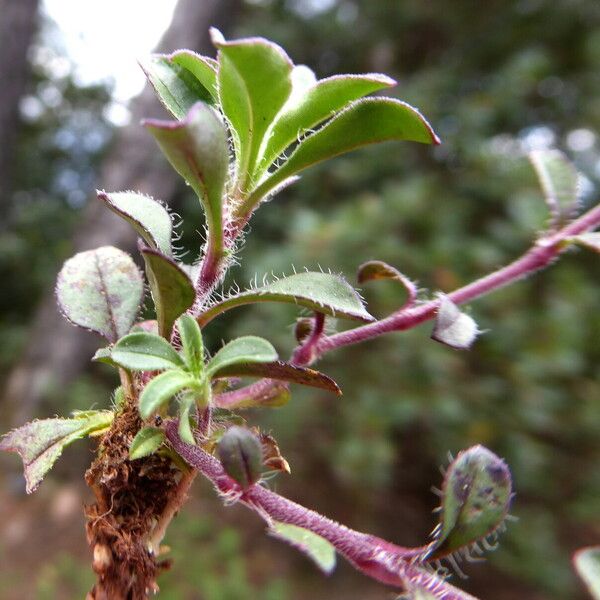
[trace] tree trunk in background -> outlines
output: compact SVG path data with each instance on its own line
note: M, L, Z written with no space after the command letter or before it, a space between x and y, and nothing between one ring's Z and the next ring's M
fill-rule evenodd
M68 324L58 312L53 292L48 294L40 305L31 328L30 340L21 359L16 365L8 379L3 406L14 425L21 424L35 416L36 410L50 390L64 389L66 385L84 371L99 341L97 337ZM110 191L137 190L168 202L180 186L179 178L160 153L151 136L139 124L141 117L165 116L152 90L147 85L141 95L132 102L132 122L120 132L109 155L102 166L99 178L99 186ZM159 50L164 52L187 47L211 56L214 50L208 36L208 28L213 25L227 29L240 9L241 0L179 0L172 22L159 44ZM130 226L107 209L99 202L91 201L85 209L74 239L74 253L106 245L112 245L127 251L134 251L136 236ZM4 0L9 4L18 4L25 0Z
M8 212L11 177L11 160L19 122L18 113L19 102L24 92L29 73L29 63L27 57L27 52L37 27L39 0L0 0L0 74L2 74L2 100L0 104L0 218L3 224Z

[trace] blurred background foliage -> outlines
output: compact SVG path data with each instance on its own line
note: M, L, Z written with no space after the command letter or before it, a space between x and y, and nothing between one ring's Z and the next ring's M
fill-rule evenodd
M383 259L420 283L423 297L460 286L508 262L527 248L543 228L548 215L525 153L530 149L556 147L568 154L585 176L583 205L597 202L600 172L600 4L595 0L442 1L356 0L247 0L234 30L236 36L263 35L281 44L296 62L310 65L321 78L335 73L382 71L399 80L392 94L420 108L444 141L438 148L391 143L356 152L308 171L302 180L257 212L231 278L243 286L256 275L290 273L293 265L343 272L353 283L357 265L368 259ZM584 598L570 568L570 556L576 547L600 540L600 374L598 257L573 251L550 269L473 304L468 309L485 332L470 352L457 352L430 341L430 324L327 356L318 367L336 379L344 391L342 399L298 389L286 407L247 417L275 433L294 475L275 484L279 490L346 523L409 545L423 543L434 522L429 512L436 505L429 486L439 484L438 468L448 454L481 442L508 459L517 489L513 521L486 565L468 565L470 580L459 584L485 599L526 597L535 599ZM15 151L18 160L7 225L0 238L1 316L0 374L6 374L22 348L35 306L51 285L62 260L67 257L79 213L96 182L97 167L115 129L104 116L110 89L77 87L69 76L68 59L62 55L47 21L31 53L33 76L21 104L22 129ZM260 524L235 509L222 514L208 487L200 485L190 509L179 517L167 539L175 559L174 571L165 577L162 598L175 599L385 598L390 593L342 568L327 581L292 553L262 536ZM284 355L294 347L293 325L298 312L291 306L264 305L239 309L206 330L212 349L233 335L256 333L269 337ZM34 579L36 598L80 597L88 582L80 580L87 556L74 553L81 538L46 560ZM90 372L50 403L52 413L108 402L113 377L101 368ZM197 252L201 217L189 191L183 186L173 204L185 221L181 244L192 256ZM404 301L402 290L391 282L373 282L362 290L373 314L383 317ZM78 469L62 467L52 479L73 482L84 465L71 450L67 460ZM14 586L24 570L17 564L0 579ZM41 506L58 487L46 482L48 489L32 507ZM65 67L60 77L46 66L57 59ZM10 506L24 505L15 484ZM0 541L0 557L8 552L7 540ZM76 507L69 519L82 525Z

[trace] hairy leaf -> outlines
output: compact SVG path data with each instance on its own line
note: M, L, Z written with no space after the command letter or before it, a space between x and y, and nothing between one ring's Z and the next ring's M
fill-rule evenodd
M140 62L141 66L163 105L178 119L183 119L193 105L199 101L205 102L210 104L214 103L214 79L216 79L216 72L214 68L212 91L210 87L210 75L209 71L211 64L200 57L195 61L190 57L187 65L185 59L181 61L175 60L175 55L167 55L155 54ZM206 64L206 72L202 71ZM190 69L190 62L194 68ZM202 63L201 67L198 63Z
M102 201L114 212L129 222L150 247L157 250L170 257L172 256L171 240L172 236L172 221L168 211L163 205L150 197L136 192L129 192L107 193L99 190L98 198Z
M218 62L212 58L200 55L190 50L185 49L176 51L169 56L170 61L193 74L198 81L203 85L210 94L212 98L212 104L218 104L217 77Z
M217 352L207 365L207 371L211 377L216 377L220 371L235 364L244 363L269 363L275 361L278 357L276 350L267 340L256 336L244 336L231 341Z
M140 250L145 262L147 275L156 310L159 334L168 339L176 319L192 306L195 299L195 289L190 279L173 260L152 249L140 245Z
M232 128L238 168L238 176L245 178L246 173L251 175L257 160L259 149L269 126L288 98L292 88L291 80L292 62L284 51L277 45L263 38L250 38L231 41L225 41L219 33L213 30L213 41L219 50L218 86L221 105L225 115ZM239 182L245 188L244 180Z
M269 381L267 386L261 387L261 393L255 393L255 387L263 382L258 382L245 388L219 394L213 397L214 404L218 407L223 407L232 410L236 410L260 407L281 407L288 403L291 397L289 389L287 385L280 383L275 384Z
M111 342L115 342L129 331L137 314L143 294L143 279L136 265L127 254L113 247L106 246L93 250L82 252L66 261L58 276L56 291L58 302L61 310L67 319L76 325L99 333Z
M181 439L185 442L193 445L196 443L190 423L191 411L196 404L196 397L194 393L190 392L184 394L180 400L179 415L178 432Z
M165 372L152 379L144 388L140 396L139 405L140 414L144 420L148 418L165 404L176 394L184 389L195 386L195 382L194 378L186 372L174 369Z
M339 113L320 129L301 142L281 167L266 177L257 187L239 209L242 215L249 214L260 201L276 186L284 180L314 164L363 146L390 140L405 140L431 144L440 142L425 119L416 109L401 101L388 98L368 98L356 101Z
M428 559L446 555L484 538L498 528L503 522L508 512L512 495L512 483L509 470L505 462L487 449L481 446L475 446L460 453L450 465L445 475L442 491L441 516L439 532Z
M144 332L136 332L127 335L119 340L112 350L111 357L113 361L124 368L136 371L154 371L182 367L184 362L172 346L164 338L157 335Z
M407 293L407 298L405 306L412 303L415 299L417 295L417 290L415 284L408 278L394 267L382 261L374 260L363 263L358 269L357 278L359 285L369 281L386 279L397 281L403 286Z
M27 424L6 434L0 442L0 450L18 453L23 461L27 494L35 491L45 475L52 467L61 454L64 448L74 441L94 432L107 428L112 422L114 415L113 411L88 411L77 414L72 418L56 418L34 421Z
M263 286L228 298L210 308L204 313L198 317L198 322L202 326L209 322L219 314L235 307L258 302L279 302L295 304L322 313L338 317L367 322L375 320L366 310L359 295L341 276L326 273L314 272L307 272L292 275Z
M144 124L156 139L161 149L173 167L192 187L202 202L209 231L209 242L214 252L220 253L222 249L222 202L225 183L228 173L228 146L226 128L216 110L202 103L197 103L192 107L183 120L177 122L152 120L145 120Z
M213 375L214 378L225 377L235 377L244 376L263 377L291 382L296 384L305 385L322 389L332 392L338 395L342 394L341 390L334 380L320 372L309 368L296 366L282 361L274 362L240 362L219 368Z
M476 338L479 332L476 322L468 315L460 311L458 307L446 296L442 296L431 338L456 349L468 349Z
M351 102L378 90L395 85L395 80L381 74L363 74L359 75L338 75L315 82L296 92L298 86L294 86L292 93L286 104L274 124L264 152L263 164L266 168L291 144L301 139L313 127L321 123L335 114Z
M576 169L563 153L557 150L540 150L529 153L529 158L535 170L547 204L557 224L565 221L574 216L578 206L580 187L580 178Z
M587 588L594 600L600 600L600 546L581 549L575 553L573 559L574 565L579 575L584 582Z
M154 453L161 446L165 439L165 434L163 430L152 426L146 426L139 430L133 440L129 449L129 459L134 460L145 457Z
M197 376L202 373L204 362L204 349L202 337L200 329L195 319L189 315L184 314L177 320L177 329L181 339L184 358L189 370Z
M313 532L307 529L293 525L276 521L274 521L269 529L270 534L288 543L302 552L314 562L324 573L329 574L334 570L336 563L336 557L335 548L325 539Z

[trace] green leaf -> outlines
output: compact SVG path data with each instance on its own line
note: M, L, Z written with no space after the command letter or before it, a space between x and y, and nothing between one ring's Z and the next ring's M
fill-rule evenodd
M184 358L188 367L191 372L198 376L202 373L204 365L204 349L202 337L200 329L195 319L189 315L184 314L177 320L177 328L181 339Z
M570 238L566 241L579 245L600 254L600 232L588 232Z
M209 71L211 64L198 55L196 62L191 58L180 60L175 60L175 55L167 55L155 54L140 62L141 66L164 106L178 119L183 119L193 105L199 101L205 102L210 104L214 103L213 93L216 76L216 71L214 71L212 86ZM193 71L188 67L193 66Z
M173 369L165 372L152 379L144 388L140 396L139 404L140 412L143 419L149 418L152 414L158 410L176 394L186 388L193 387L196 382L192 376L185 372L177 369Z
M94 432L107 428L112 422L115 414L111 411L88 411L76 414L73 418L57 418L34 421L10 432L4 436L0 442L0 450L18 453L23 462L27 494L35 491L45 475L60 456L64 448L74 441Z
M451 463L446 472L442 489L441 516L439 531L436 540L432 546L432 551L428 556L428 560L449 554L484 538L498 528L503 522L508 512L512 495L512 484L509 470L505 462L487 449L481 446L475 446L463 452Z
M141 246L140 250L145 262L147 275L156 310L159 334L166 338L169 337L174 323L177 318L192 306L195 299L195 289L190 279L173 260L152 249Z
M139 459L153 454L161 446L165 439L165 434L163 430L152 426L147 426L140 429L135 436L129 449L129 459L134 460Z
M273 126L264 151L263 167L267 168L290 145L303 137L310 129L331 117L351 102L378 90L396 85L394 80L384 75L378 74L362 74L360 75L338 75L318 81L297 91L298 86L294 86L290 97ZM296 68L292 74L293 80Z
M433 331L431 335L432 339L456 349L468 349L474 341L480 332L474 319L465 313L461 312L457 306L446 296L442 295Z
M231 426L224 434L219 441L216 448L217 454L226 473L233 479L245 490L254 484L260 479L262 471L262 450L260 442L257 436L247 428L238 426Z
M540 150L529 153L529 158L535 170L547 204L555 221L555 225L563 223L573 217L577 209L580 192L580 176L574 166L563 153L557 150Z
M225 368L238 363L265 363L277 360L278 356L276 351L272 345L265 339L255 336L243 336L232 341L227 344L218 351L209 362L207 366L207 371L210 377L214 377L218 372Z
M303 385L314 387L332 392L338 395L342 394L341 390L334 380L320 372L309 368L296 366L282 361L274 362L239 362L219 368L213 373L212 377L215 378L249 376L281 380Z
M269 533L275 537L287 542L310 558L324 573L329 574L333 571L336 565L336 555L334 546L325 539L311 531L298 526L276 521L273 521L269 529Z
M111 357L114 362L127 369L135 371L152 371L176 368L184 366L184 362L175 350L163 337L145 332L136 332L127 335L119 340L112 350Z
M109 347L100 348L97 350L91 360L94 362L101 362L110 365L114 367L119 367L112 359L111 355L112 347L108 346Z
M176 51L169 56L171 62L179 66L193 74L197 81L209 92L212 102L208 102L214 105L218 104L217 76L218 62L212 58L200 55L190 50L185 49Z
M177 122L153 120L145 120L144 124L156 139L161 149L173 167L192 187L200 199L204 209L209 233L209 242L213 252L221 253L223 244L222 203L229 164L227 134L225 126L216 110L202 103L197 103L192 107L183 120Z
M143 295L143 279L133 260L125 253L113 247L106 246L93 250L82 252L66 261L58 276L56 291L59 306L65 317L75 325L97 332L112 343L127 333L131 327L137 314Z
M596 546L582 549L576 552L573 558L574 565L579 575L585 583L587 588L594 600L600 600L600 547Z
M196 395L190 392L183 395L180 401L178 430L179 436L185 443L195 445L196 443L190 423L191 409L196 406Z
M258 302L280 302L294 304L332 316L367 322L375 320L366 310L359 295L341 276L327 273L313 272L306 272L292 275L263 286L228 298L210 308L198 317L199 325L203 326L220 314L235 307Z
M314 164L363 146L390 140L405 140L438 145L439 140L425 119L416 109L401 101L389 98L368 98L353 102L349 107L339 113L320 129L303 140L280 168L266 176L239 209L239 214L243 216L248 215L267 194L283 181L306 168Z
M216 30L212 30L214 44L219 50L218 86L220 101L223 111L232 129L236 154L239 182L242 189L246 188L246 175L252 176L261 144L270 125L288 98L292 89L291 76L293 64L285 52L277 45L263 38L250 38L226 42Z
M172 236L172 222L170 214L164 206L150 197L136 192L129 192L109 193L98 191L98 198L106 204L108 208L129 222L150 247L157 250L170 257L172 256L171 240Z

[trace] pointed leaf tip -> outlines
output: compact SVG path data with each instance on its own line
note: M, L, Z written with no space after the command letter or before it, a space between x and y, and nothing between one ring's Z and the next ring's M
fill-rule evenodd
M475 446L465 451L461 452L448 468L444 479L442 492L440 530L436 540L432 545L433 551L427 556L428 560L444 556L484 538L501 526L508 512L512 496L512 482L510 472L505 462L483 446Z
M327 574L332 573L336 565L336 554L334 546L324 538L309 530L298 526L276 521L273 521L268 531L273 536L288 543L303 553L315 563L320 570Z

